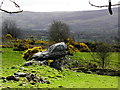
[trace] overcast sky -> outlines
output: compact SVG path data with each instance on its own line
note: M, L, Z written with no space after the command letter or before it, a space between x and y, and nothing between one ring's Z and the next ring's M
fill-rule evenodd
M27 11L43 12L59 11L77 11L92 10L97 10L102 8L97 8L90 5L89 4L89 0L14 0L12 1L16 1L17 4L20 5L22 10ZM13 2L12 4L9 0L5 0L4 4L3 4L2 8L10 11L16 11L17 9L16 7L15 9ZM90 0L91 2L92 3L96 5L108 5L108 0ZM120 0L111 0L112 2L112 4L117 4ZM1 3L4 0L0 0ZM101 9L105 9L107 8L103 8Z

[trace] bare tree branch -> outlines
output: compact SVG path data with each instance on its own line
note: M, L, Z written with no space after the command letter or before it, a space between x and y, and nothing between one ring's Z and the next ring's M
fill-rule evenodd
M12 12L2 9L2 6L5 0L4 0L1 2L0 9L2 11L10 14L23 12L23 10L21 10L19 5L14 1L10 0L10 2L12 2L15 6L15 7L20 9L18 11L14 11Z
M92 4L89 0L89 4L92 6L100 8L107 7L108 7L109 12L112 16L112 11L111 7L114 6L119 6L120 4L113 4L112 6L111 1L112 0L109 0L109 5L105 5L99 6Z
M23 10L12 12L6 10L0 9L2 11L10 14L23 12Z
M105 5L99 6L92 4L89 0L89 3L91 6L98 7L98 8L109 7L109 5ZM113 6L119 6L120 4L112 4L114 5L110 5Z

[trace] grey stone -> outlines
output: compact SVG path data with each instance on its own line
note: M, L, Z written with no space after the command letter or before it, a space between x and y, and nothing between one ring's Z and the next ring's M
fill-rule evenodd
M33 62L31 61L27 62L23 65L25 66L29 66L33 64Z
M91 74L92 72L93 71L88 71L85 73Z
M26 77L26 73L17 72L19 73L14 73L15 76L22 77Z
M32 56L31 60L43 61L44 60L53 59L53 60L63 57L67 54L67 45L63 42L54 44L51 46L45 51L36 53Z
M15 69L15 67L11 67L11 69Z
M7 81L5 79L1 82L5 83Z
M62 62L63 58L67 55L67 51L68 47L67 46L64 42L59 42L61 43L57 43L50 46L46 51L40 52L35 53L30 59L31 60L33 60L28 62L27 61L24 65L24 66L28 66L33 64L33 62L31 61L37 61L34 63L39 63L41 66L41 64L44 65L48 65L53 68L58 69L56 70L62 71L61 66L62 68ZM48 60L55 60L49 64L48 63L47 59Z
M23 68L25 67L22 67L18 69L22 70L25 69Z
M5 77L0 77L0 79L5 79Z
M50 84L50 81L45 80L43 81L41 82L43 83Z
M19 81L19 78L14 76L8 76L7 78L6 76L6 80L10 80Z

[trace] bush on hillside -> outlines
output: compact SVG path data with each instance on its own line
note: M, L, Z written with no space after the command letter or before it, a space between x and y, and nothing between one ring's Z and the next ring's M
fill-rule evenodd
M91 51L89 47L84 43L80 43L76 42L73 40L69 38L66 40L66 44L68 47L68 51L71 55L72 54L75 52L80 52L78 51L85 52L90 52Z
M34 47L31 49L26 50L23 54L22 57L26 60L30 60L30 59L33 55L34 54L38 52L41 52L46 50L44 49L40 46L38 47Z

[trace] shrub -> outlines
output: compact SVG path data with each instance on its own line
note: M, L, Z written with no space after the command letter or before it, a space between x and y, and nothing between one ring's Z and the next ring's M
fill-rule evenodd
M35 41L35 44L45 45L49 42L46 41L39 40Z
M102 43L96 46L96 55L99 60L98 62L99 64L102 68L103 69L108 65L109 65L110 60L109 57L111 55L110 51L111 53L111 46L105 43Z
M30 60L30 59L33 55L34 54L38 52L41 52L45 50L45 48L44 50L41 46L39 47L34 47L31 49L26 50L23 54L22 57L26 60Z
M88 52L91 51L89 47L84 43L80 43L79 46L80 44L80 51L84 52Z
M68 25L67 24L60 21L53 21L53 23L51 24L49 28L49 32L47 33L49 33L49 37L48 37L50 41L60 42L64 42L69 36L70 38L70 30Z
M23 42L28 43L28 44L32 42L32 41L28 39L24 39Z
M86 45L89 47L92 52L94 52L96 48L97 43L95 42L86 42Z
M72 45L68 45L70 44L66 45L68 46L68 54L72 54L76 52L79 52L79 50Z
M22 43L15 43L14 46L13 50L18 51L23 51L28 49L29 45Z
M71 55L72 54L75 52L79 52L79 51L83 52L87 52L91 51L89 47L84 43L80 43L76 42L73 40L69 38L67 39L66 40L66 44L68 47L68 51Z
M20 39L16 39L11 41L15 44L14 45L13 50L19 51L23 51L28 49L29 48L29 44L30 40L26 39L22 40Z
M6 34L5 38L6 37L8 39L12 39L13 38L11 34Z
M0 48L12 48L14 46L10 45L0 45Z

